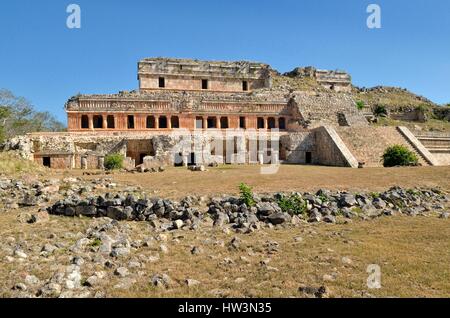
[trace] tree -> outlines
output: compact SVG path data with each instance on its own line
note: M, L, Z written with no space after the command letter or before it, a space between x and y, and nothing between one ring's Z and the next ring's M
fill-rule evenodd
M32 132L49 131L61 131L65 129L65 126L54 117L54 116L47 112L36 112L30 102L24 98L15 96L12 92L6 89L0 89L0 143L6 139Z

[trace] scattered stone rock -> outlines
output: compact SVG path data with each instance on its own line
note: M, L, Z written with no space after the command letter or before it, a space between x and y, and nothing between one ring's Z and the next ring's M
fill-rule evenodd
M120 267L116 269L114 273L115 275L123 278L124 277L128 276L129 274L129 270L127 268L123 267Z
M192 279L186 279L186 281L185 282L188 287L194 287L199 285L200 283L199 281Z
M170 277L166 274L157 274L152 277L151 282L154 286L161 288L168 288L172 285L172 281Z

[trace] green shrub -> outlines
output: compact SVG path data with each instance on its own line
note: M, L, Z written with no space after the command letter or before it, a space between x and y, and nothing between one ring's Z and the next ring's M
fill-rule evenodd
M358 110L363 110L365 106L365 105L364 101L358 100L360 101L356 101L356 106Z
M385 106L383 105L376 105L374 111L373 111L375 116L380 117L384 117L388 115L388 112Z
M102 241L100 239L96 238L95 238L93 242L91 244L92 247L99 247L102 243Z
M388 147L383 154L382 159L384 167L403 166L416 166L418 163L418 159L415 153L411 151L406 147L401 145L393 145L395 146Z
M303 200L301 196L297 194L293 194L289 196L283 196L279 198L277 203L283 212L288 213L291 215L302 215L306 214L307 210L307 201Z
M241 183L239 187L241 199L248 207L251 207L255 205L256 203L253 196L252 188L244 183Z
M427 113L429 111L429 107L425 106L427 105L422 104L418 106L414 109L417 111L419 111L423 113Z
M105 157L105 159L104 163L105 169L110 170L122 169L123 165L124 158L123 155L119 154L110 154Z

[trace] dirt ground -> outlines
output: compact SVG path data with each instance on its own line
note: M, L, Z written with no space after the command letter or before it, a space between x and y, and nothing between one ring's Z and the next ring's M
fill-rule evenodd
M326 286L329 297L450 297L450 219L441 219L438 212L425 216L385 216L371 220L355 220L346 224L344 218L336 224L312 224L304 223L297 227L292 226L260 229L250 234L239 234L210 226L196 231L184 229L166 233L165 240L159 240L147 222L121 222L128 230L130 242L146 241L151 237L153 244L133 250L129 256L114 261L114 268L108 269L96 259L95 242L90 242L87 251L76 254L69 249L95 221L84 217L76 218L53 216L45 223L30 224L18 222L17 214L37 212L32 208L0 213L0 237L4 238L3 246L0 250L0 297L18 297L12 286L24 281L26 275L34 275L42 282L46 282L57 272L65 270L73 256L81 256L85 261L81 271L82 280L100 271L106 275L97 286L82 289L89 291L88 297L210 297L305 297L299 290L300 286L315 287ZM446 191L450 190L450 167L382 168L351 169L313 166L281 166L277 174L261 175L259 166L223 166L204 172L191 172L184 168L170 168L160 173L112 173L113 182L138 186L160 197L177 198L193 194L205 196L237 193L239 183L244 182L254 187L254 192L314 191L320 188L359 191L380 191L396 185L404 187L438 187ZM371 289L367 287L368 265L379 265L381 276L381 289ZM54 171L40 175L45 179L77 176L88 179L100 178L105 174L84 176L82 171ZM24 261L7 261L11 246L22 245L29 257ZM168 274L173 282L167 289L153 287L151 280L155 274ZM40 256L44 244L60 244L60 248L48 257ZM125 279L114 274L114 269L122 266L128 267L130 272ZM239 248L231 248L230 243L235 236L241 240ZM187 279L197 281L197 285L188 287L186 283ZM132 267L130 262L139 263L139 268ZM168 247L164 253L161 249L161 243ZM194 255L192 251L195 246L200 252Z
M427 187L439 187L446 191L450 189L450 166L440 167L373 168L357 169L334 167L290 165L282 165L276 174L261 175L261 167L253 165L239 166L224 165L216 168L209 168L207 172L194 172L188 171L184 168L168 168L164 173L146 173L142 174L118 173L112 175L113 179L122 184L138 185L148 190L154 191L155 195L171 198L178 198L188 195L205 195L237 194L239 184L243 182L252 186L255 192L266 193L296 191L300 192L311 191L316 191L321 188L333 190L370 191L383 191L393 186L410 187L420 186ZM82 176L80 171L70 172ZM98 178L98 176L90 176L89 178Z
M113 274L114 269L108 269L92 261L87 254L80 254L87 262L81 267L83 280L98 271L104 271L107 275L98 286L89 289L91 297L99 293L104 297L305 297L298 290L300 286L309 286L317 288L323 285L328 289L328 297L449 297L450 290L450 220L443 220L436 217L384 217L370 221L356 221L351 224L306 224L298 228L272 229L260 230L248 235L228 233L216 228L194 231L185 230L167 233L167 240L132 252L128 257L115 261L115 267L126 266L132 260L141 262L141 268L131 269L128 278L134 282L127 288L116 287L124 280ZM93 221L85 218L68 218L52 216L49 223L29 225L17 222L13 214L0 214L1 237L25 241L30 249L36 249L36 253L28 251L31 262L14 263L2 262L0 269L0 297L10 297L16 295L10 288L23 280L26 274L36 275L40 281L47 281L57 270L64 270L73 254L66 249L60 249L49 257L38 257L40 247L47 243L54 244L58 242L70 247L77 239L73 234L85 231ZM153 236L145 222L129 222L131 239L135 240ZM381 273L381 289L369 289L367 285L368 274L367 269L370 264L379 265ZM173 282L168 289L155 288L150 282L151 277L158 273L168 274ZM236 236L242 241L238 249L230 248L230 242ZM198 285L191 287L186 286L186 279L197 280ZM168 253L160 253L159 246L162 242L168 247ZM153 255L160 255L156 262L143 261ZM268 248L270 242L279 244L276 249ZM194 256L191 252L194 246L201 251Z

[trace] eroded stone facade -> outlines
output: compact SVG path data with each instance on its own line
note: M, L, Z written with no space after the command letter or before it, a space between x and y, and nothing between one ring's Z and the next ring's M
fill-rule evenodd
M125 156L128 167L143 165L148 167L161 164L174 165L222 163L279 163L322 164L344 166L355 166L354 161L338 143L333 126L367 126L367 121L357 109L350 93L351 79L347 73L338 71L325 71L312 68L298 68L285 76L296 77L310 77L327 89L320 91L309 91L273 86L273 76L280 76L267 64L248 62L223 62L157 58L147 58L138 63L139 90L107 95L78 95L69 99L65 106L68 118L68 133L31 134L27 136L29 152L23 151L25 157L31 157L39 163L54 168L80 168L85 169L102 167L105 154L120 153Z

